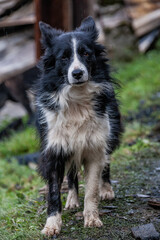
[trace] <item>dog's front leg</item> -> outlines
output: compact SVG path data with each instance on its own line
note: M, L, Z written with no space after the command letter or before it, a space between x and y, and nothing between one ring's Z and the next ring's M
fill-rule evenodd
M87 227L101 227L103 224L100 219L99 216L98 206L99 200L99 184L102 168L102 167L97 161L93 161L91 158L88 162L87 160L84 165L85 169L85 174L86 186L85 190L84 209L84 213L83 211L84 219L84 226Z
M48 182L49 186L48 201L48 216L44 229L42 230L42 234L44 234L48 236L51 236L55 234L59 234L61 229L62 223L61 215L62 207L61 203L60 192L61 184L63 180L64 171L57 169L57 171L53 171L50 176Z

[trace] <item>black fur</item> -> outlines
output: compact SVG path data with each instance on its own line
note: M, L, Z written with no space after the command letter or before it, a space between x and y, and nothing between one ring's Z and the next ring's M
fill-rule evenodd
M69 190L72 189L74 189L75 188L77 192L78 195L78 178L76 169L75 165L72 165L69 171L68 172L67 176L68 182L68 186Z
M37 115L37 125L40 135L42 157L39 166L39 172L48 183L49 187L48 214L53 215L61 211L60 190L61 184L63 180L65 163L70 160L72 153L70 152L65 152L63 148L59 153L56 148L46 150L47 135L48 129L43 112L44 108L57 113L61 110L58 97L57 99L50 98L54 92L55 95L61 94L62 89L66 87L69 83L67 76L67 72L72 60L72 53L70 45L73 37L75 37L78 41L78 58L87 68L89 75L89 80L100 85L105 86L99 94L96 94L92 100L94 104L94 110L99 118L105 118L105 114L108 114L111 131L108 141L106 138L108 148L105 150L107 155L111 154L119 144L120 136L122 132L118 103L115 96L114 88L115 84L110 75L110 68L108 64L104 47L96 42L98 35L93 18L89 17L83 21L80 27L73 32L69 33L65 33L61 31L53 29L48 25L41 22L40 27L42 35L42 39L41 41L45 50L44 55L41 60L39 66L41 73L41 77L36 87ZM78 193L78 179L76 173L75 166L73 166L68 173L69 190L75 187ZM109 165L107 165L102 174L102 179L110 183Z

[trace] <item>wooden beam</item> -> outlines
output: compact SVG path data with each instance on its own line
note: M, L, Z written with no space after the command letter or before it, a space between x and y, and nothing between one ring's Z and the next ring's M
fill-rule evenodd
M157 29L153 31L141 38L138 42L138 47L140 52L145 53L153 44L159 35L160 33L160 29Z
M76 27L80 26L81 22L84 18L88 16L93 16L94 18L94 12L93 8L95 1L96 0L73 0L73 28L77 28Z
M133 23L133 27L135 31L135 32L138 37L143 35L149 32L158 27L160 27L160 9L156 10L140 18L134 20Z
M43 21L58 29L62 29L66 31L68 31L72 29L72 4L71 0L35 0L36 21L35 28L36 49L36 55L38 60L42 53L40 39L39 21Z
M141 1L137 0L124 0L126 3L126 9L128 13L128 14L132 19L136 19L140 18L149 13L160 8L160 1L158 0L159 1L142 0Z
M26 4L19 9L8 16L4 17L5 18L0 19L0 27L8 27L17 26L33 24L35 23L35 16L33 4L32 2L28 4Z

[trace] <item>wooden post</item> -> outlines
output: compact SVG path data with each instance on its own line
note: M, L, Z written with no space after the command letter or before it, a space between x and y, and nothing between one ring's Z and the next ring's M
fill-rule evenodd
M35 0L35 7L36 17L35 30L36 48L36 52L37 60L39 59L42 53L41 45L40 42L40 38L39 21L43 21L49 24L53 27L65 30L65 31L69 31L79 26L83 18L84 18L90 15L94 17L93 7L94 3L95 0Z
M35 30L36 50L36 54L37 60L39 59L42 53L41 45L40 42L40 38L39 21L43 21L58 29L62 29L66 31L68 31L72 30L72 4L71 0L35 0L35 7L36 17Z
M81 22L84 18L88 16L93 16L94 18L93 4L94 6L95 0L73 0L73 28L75 28L79 26L80 26Z

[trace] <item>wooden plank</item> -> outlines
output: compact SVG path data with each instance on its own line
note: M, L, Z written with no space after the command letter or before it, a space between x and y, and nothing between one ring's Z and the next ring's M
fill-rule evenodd
M0 0L0 15L4 13L5 11L14 7L14 5L15 7L17 3L21 1L19 0L14 0L10 1L6 0Z
M79 26L83 18L89 16L87 15L91 15L94 16L93 5L95 0L80 0L82 1L76 0L35 0L36 17L35 32L37 58L38 60L42 53L40 41L40 37L39 24L38 26L39 21L43 21L49 24L53 27L65 30L65 31L69 31L78 26Z
M31 36L33 36L33 32L31 31L24 31L22 32L17 34L10 35L1 39L0 40L0 57L1 55L0 62L0 83L8 78L16 76L18 74L20 74L34 66L36 64L35 57L35 44L34 39L31 39Z
M122 25L128 25L129 21L128 17L127 16L124 8L122 8L114 14L112 15L102 15L102 17L100 19L102 25L104 29L110 29L110 30Z
M157 38L158 37L160 33L160 29L157 29L155 30L150 33L146 35L138 41L138 47L140 52L145 53L151 46Z
M122 8L122 5L118 4L109 5L105 7L101 7L96 4L94 6L94 11L96 11L96 13L98 16L101 15L111 14L111 15L115 13L121 8Z
M138 37L143 35L158 27L160 27L160 9L159 9L157 10L156 10L138 19L135 19L132 23L133 29L134 29L136 34Z
M73 28L75 28L79 26L80 26L81 22L84 18L88 16L93 16L94 18L94 12L93 7L95 3L95 0L80 0L82 1L77 0L73 0Z
M34 24L35 22L35 18L34 7L33 3L30 3L25 5L18 10L14 12L10 15L1 19L0 20L0 27L5 27L18 26L23 25Z
M136 4L148 2L157 3L160 1L158 0L124 0L125 3L130 4Z
M126 8L128 15L133 19L137 19L153 11L158 9L159 7L160 9L160 1L158 0L159 1L142 0L141 1L137 0L125 0L127 8L126 6Z
M36 49L37 54L36 55L38 60L42 53L41 47L40 40L39 21L43 21L49 24L53 27L65 30L66 31L68 31L72 29L72 1L70 0L35 0L36 20L35 29Z

